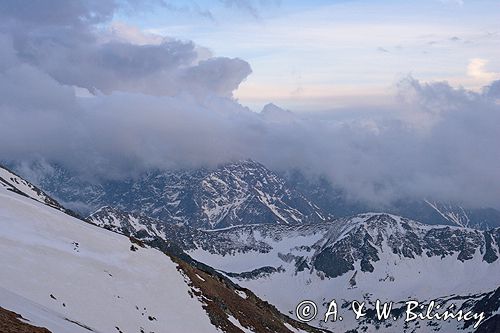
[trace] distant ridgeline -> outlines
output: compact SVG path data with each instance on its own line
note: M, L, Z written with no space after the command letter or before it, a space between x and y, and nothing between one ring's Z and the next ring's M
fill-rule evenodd
M214 229L237 225L256 224L303 224L329 221L339 217L346 217L367 212L389 213L406 217L427 224L435 225L439 224L469 227L485 230L500 226L500 211L492 208L469 209L450 203L445 203L428 200L401 200L389 207L379 208L348 200L344 192L323 178L312 181L297 171L282 174L271 171L259 163L249 160L226 164L212 170L204 169L172 171L150 171L136 178L117 181L89 182L56 165L52 166L50 172L40 171L36 183L66 206L86 216L104 206L108 206L135 213L139 213L169 223L184 224L195 228Z

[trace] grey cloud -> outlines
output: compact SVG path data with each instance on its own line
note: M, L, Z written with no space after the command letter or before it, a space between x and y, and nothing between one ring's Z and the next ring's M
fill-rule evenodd
M160 45L137 45L118 40L100 42L94 24L107 22L117 8L115 1L106 0L95 3L84 1L57 1L50 3L35 1L32 7L23 2L2 2L4 20L0 24L0 31L11 38L14 51L22 62L33 66L48 74L61 84L72 85L87 89L93 93L99 92L109 94L115 91L138 92L154 95L174 95L185 92L192 94L196 93L202 97L212 94L228 96L251 71L250 66L240 59L218 58L211 58L199 61L206 57L206 51L190 42L183 42L173 39L165 39ZM44 16L49 9L54 9L49 16Z
M0 151L3 160L26 161L44 160L61 164L91 177L114 178L130 176L151 168L163 169L210 166L232 160L252 158L278 170L297 168L312 176L325 175L353 198L379 205L406 197L457 201L471 206L491 206L500 208L500 157L498 153L500 108L495 99L498 95L498 80L479 93L452 87L446 83L422 83L410 77L398 84L399 98L393 110L346 111L341 118L335 115L297 114L269 104L261 113L254 113L233 99L230 94L250 72L249 64L239 59L213 58L198 62L195 44L170 39L159 45L140 46L117 42L99 43L90 25L81 28L80 13L75 25L81 33L74 38L64 32L40 29L38 35L29 29L12 31L8 25L3 25L0 37ZM90 98L76 97L71 84L105 92Z
M216 58L213 58L202 61L198 65L187 68L180 76L184 84L194 83L198 94L202 94L207 91L211 91L221 96L226 96L228 97L251 72L251 68L245 61L238 59Z
M500 80L499 80L492 82L490 85L484 88L484 94L492 98L500 99Z
M124 11L128 13L133 13L138 11L153 10L157 9L159 7L164 8L172 12L183 14L187 14L196 15L213 21L214 19L212 12L208 9L203 8L195 1L191 1L180 4L176 1L158 0L143 0L139 1L132 1L125 3L126 7Z
M35 155L99 177L126 177L151 168L185 168L216 165L231 160L252 158L278 170L297 168L311 175L325 175L354 199L380 205L405 197L450 200L473 206L487 205L497 207L500 196L500 180L498 174L500 159L497 152L497 143L500 139L496 126L500 120L500 108L484 95L453 88L444 83L425 84L409 79L402 89L402 94L411 96L401 102L399 112L375 117L342 118L295 114L269 104L261 114L252 112L230 99L215 96L202 102L190 95L152 97L144 94L116 93L83 100L73 100L71 94L53 81L43 96L31 96L34 105L40 97L68 101L45 112L14 113L2 107L0 114L4 120L0 126L1 139L4 144L0 153L13 159L25 160Z
M18 21L34 29L47 26L55 26L59 27L83 25L95 24L109 20L112 16L117 7L117 1L111 0L92 0L82 1L52 0L18 0L14 1L0 1L0 17L5 21L9 22Z

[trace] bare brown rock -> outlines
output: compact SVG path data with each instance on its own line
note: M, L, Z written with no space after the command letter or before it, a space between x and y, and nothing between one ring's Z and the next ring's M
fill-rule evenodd
M5 309L0 306L0 332L3 333L52 333L48 329L34 326L31 325L22 321L23 317L16 313Z

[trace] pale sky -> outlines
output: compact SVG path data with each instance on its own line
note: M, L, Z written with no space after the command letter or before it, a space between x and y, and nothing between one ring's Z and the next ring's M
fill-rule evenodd
M354 104L383 104L390 101L394 85L403 77L410 75L422 81L445 80L454 85L476 90L500 76L500 1L454 1L450 0L390 1L363 0L357 1L170 1L167 6L152 6L146 11L128 12L115 15L114 24L138 28L142 31L184 40L192 40L197 44L207 48L216 56L238 57L250 63L253 72L234 94L242 103L257 111L269 101L296 111L319 110Z

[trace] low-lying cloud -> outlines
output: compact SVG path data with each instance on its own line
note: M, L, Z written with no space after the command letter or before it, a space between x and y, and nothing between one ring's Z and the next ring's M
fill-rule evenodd
M133 44L127 41L100 38L101 31L96 26L109 21L117 5L112 1L82 2L55 1L61 9L48 18L38 17L45 13L22 13L14 8L0 8L0 128L0 153L4 161L25 162L42 160L61 164L83 174L97 178L127 177L151 168L167 169L212 166L232 160L252 158L276 170L299 169L312 176L325 176L355 199L377 204L386 204L401 198L428 198L457 202L471 206L500 206L500 130L499 81L492 82L480 93L452 87L445 82L423 83L408 76L399 83L397 100L391 111L354 112L352 117L318 114L295 114L270 104L260 113L254 113L233 99L232 93L251 72L249 64L242 60L202 55L194 43L169 39L153 44ZM74 87L86 89L96 96L88 98L76 96Z

